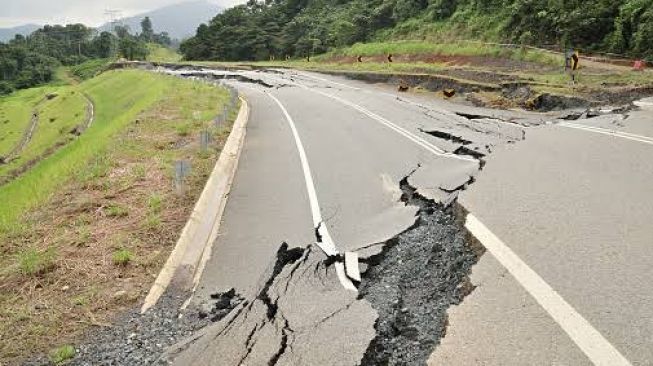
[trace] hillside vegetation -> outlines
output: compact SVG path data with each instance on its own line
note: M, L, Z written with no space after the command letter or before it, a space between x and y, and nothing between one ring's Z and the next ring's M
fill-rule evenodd
M438 42L465 38L508 42L557 48L576 47L585 50L611 52L636 57L653 58L653 0L595 0L591 1L527 0L284 0L262 2L250 1L246 4L234 7L218 15L208 24L199 26L196 35L181 45L181 51L187 60L221 60L225 61L283 59L287 56L304 57L361 42L395 39L414 39Z

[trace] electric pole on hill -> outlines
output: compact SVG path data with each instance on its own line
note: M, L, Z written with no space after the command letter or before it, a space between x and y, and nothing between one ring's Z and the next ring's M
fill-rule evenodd
M106 9L105 12L105 17L106 15L109 20L110 25L111 23L111 31L115 33L115 30L117 26L122 24L122 12L121 10L111 9Z
M122 25L123 20L122 15L122 11L114 9L105 9L105 15L108 19L111 27L110 31L114 36L118 36L116 30L118 25ZM117 46L112 38L111 46L111 50L110 52L113 58L117 54Z

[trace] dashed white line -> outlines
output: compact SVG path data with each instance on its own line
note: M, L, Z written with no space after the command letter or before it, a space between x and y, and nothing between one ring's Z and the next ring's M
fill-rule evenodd
M569 336L573 341L596 366L631 366L630 362L598 331L533 270L473 215L468 214L465 226L484 246L513 276L521 285L542 307Z
M653 145L653 138L651 137L640 135L624 132L596 127L564 122L558 124L559 126L601 134L630 140L634 141Z

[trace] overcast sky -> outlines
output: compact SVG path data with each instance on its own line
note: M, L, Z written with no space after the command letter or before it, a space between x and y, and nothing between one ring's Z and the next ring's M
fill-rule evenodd
M123 16L130 16L176 3L185 2L181 0L61 0L0 0L0 28L11 27L28 23L49 24L83 23L90 26L98 26L110 20L105 14L106 9L120 10ZM225 7L244 2L244 0L208 0L209 2L219 4Z

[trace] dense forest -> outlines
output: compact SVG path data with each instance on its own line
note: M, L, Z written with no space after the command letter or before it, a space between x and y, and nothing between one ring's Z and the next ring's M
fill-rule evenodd
M102 32L98 34L93 28L89 28L81 24L45 26L26 37L18 35L6 44L0 42L0 95L9 93L16 89L26 88L42 84L51 81L57 68L62 65L67 66L77 65L91 59L108 58L119 56L132 60L137 59L144 59L147 55L147 49L146 44L151 42L169 45L171 41L166 33L155 34L150 19L145 17L141 24L141 33L133 36L126 27L117 26L114 32Z
M249 0L246 4L234 7L218 15L208 24L199 27L195 36L182 43L181 50L186 59L203 60L265 60L270 58L303 57L313 52L324 52L334 48L372 40L409 39L425 39L434 40L466 37L477 39L559 47L577 47L585 50L609 52L631 56L653 58L653 0L392 0L270 0L262 1Z

